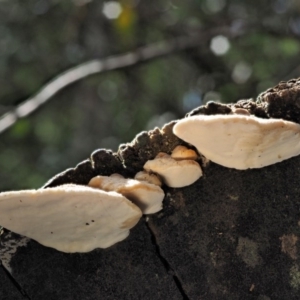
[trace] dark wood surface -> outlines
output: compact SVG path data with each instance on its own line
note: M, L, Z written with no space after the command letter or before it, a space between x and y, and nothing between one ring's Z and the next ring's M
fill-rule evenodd
M182 299L181 294L178 290L172 274L167 272L156 252L156 248L151 241L151 236L143 219L133 230L129 238L107 249L97 249L91 252L82 254L67 254L43 246L30 239L27 245L19 247L8 263L13 278L24 292L28 295L28 299L35 300L47 299L52 300L118 299ZM4 289L0 287L0 299L21 299L23 298L14 298L14 294L9 298L10 291L17 292L12 286ZM4 247L9 240L18 239L18 235L11 235L8 241L4 233L1 246ZM9 277L5 276L4 283L9 282Z

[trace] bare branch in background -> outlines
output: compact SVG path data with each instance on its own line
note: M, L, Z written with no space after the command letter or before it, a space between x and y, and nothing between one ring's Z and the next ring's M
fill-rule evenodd
M179 51L198 46L211 38L217 34L223 34L229 37L233 37L240 34L236 32L232 33L228 28L218 28L200 34L180 37L148 45L127 53L113 56L102 59L96 59L83 63L60 74L58 76L41 88L39 92L32 97L26 100L16 107L3 115L0 119L0 134L12 126L19 119L27 116L33 112L49 100L62 89L75 82L85 78L91 75L108 71L119 69L137 64L138 63L174 53Z

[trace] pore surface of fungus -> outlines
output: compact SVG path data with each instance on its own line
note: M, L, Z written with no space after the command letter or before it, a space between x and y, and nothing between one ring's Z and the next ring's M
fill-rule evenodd
M77 185L63 185L58 187L36 190L28 190L12 192L6 192L0 193L0 224L6 228L17 233L34 239L43 245L51 247L64 252L87 252L97 248L106 248L126 238L129 234L129 229L136 225L142 214L140 209L120 194L113 192L106 192L88 187Z
M157 212L162 209L162 202L164 198L164 192L159 186L145 182L140 181L132 179L127 179L114 175L109 177L107 176L97 176L91 179L89 183L89 186L107 191L113 191L117 192L121 194L127 198L140 208L143 214L149 214Z
M300 125L295 123L279 119L264 119L253 116L235 115L213 115L209 116L201 115L181 119L174 127L174 133L180 138L196 147L199 152L212 161L226 167L240 169L259 168L276 163L300 154Z

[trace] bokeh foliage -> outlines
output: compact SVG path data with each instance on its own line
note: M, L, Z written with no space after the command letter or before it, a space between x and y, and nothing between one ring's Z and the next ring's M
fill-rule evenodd
M138 132L160 126L170 120L183 117L186 112L210 100L233 102L243 98L255 97L258 93L282 80L298 77L300 72L300 15L300 3L295 0L270 0L261 2L232 0L153 0L149 1L129 0L112 1L70 0L63 1L53 0L0 0L0 114L4 113L35 93L46 82L68 68L94 58L101 58L130 51L150 43L175 37L200 33L210 29L227 27L233 32L239 32L238 37L229 40L217 34L193 49L186 50L126 68L91 76L66 88L31 115L21 120L0 136L0 191L25 188L38 188L53 175L86 159L93 150L104 147L117 150L118 144L131 141ZM222 52L214 51L213 41L218 49Z

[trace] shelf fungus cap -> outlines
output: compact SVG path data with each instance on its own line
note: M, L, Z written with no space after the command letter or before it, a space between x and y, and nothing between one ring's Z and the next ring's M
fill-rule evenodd
M166 154L162 155L161 152L155 159L147 161L144 166L144 169L149 172L153 172L158 174L162 178L164 182L167 186L177 188L187 186L192 184L202 176L202 170L200 166L196 161L192 160L178 160L178 161L174 159L170 156Z
M193 150L181 145L177 145L173 150L171 154L171 157L176 160L180 160L187 159L196 160L198 157L197 153Z
M105 191L114 191L121 194L125 197L131 201L140 208L143 214L150 214L158 212L162 209L162 202L164 198L164 192L159 186L145 182L137 180L131 179L127 179L114 176L96 176L90 180L88 186L96 188L101 189Z
M226 167L239 169L258 168L277 163L300 154L300 125L292 122L279 119L264 119L253 116L239 115L199 115L183 119L177 122L173 129L175 135L196 147L199 152L211 161Z
M141 171L137 173L136 174L134 178L135 180L144 181L161 187L162 186L162 182L160 178L155 174L153 173L149 173L145 171Z
M35 190L26 190L0 193L0 222L2 226L10 230L19 234L24 235L37 241L43 245L54 248L60 251L69 253L78 252L87 252L97 248L107 248L120 241L124 240L129 234L129 229L136 225L142 215L140 209L127 199L118 193L110 192L110 193L84 186L76 185L64 185L53 188Z

